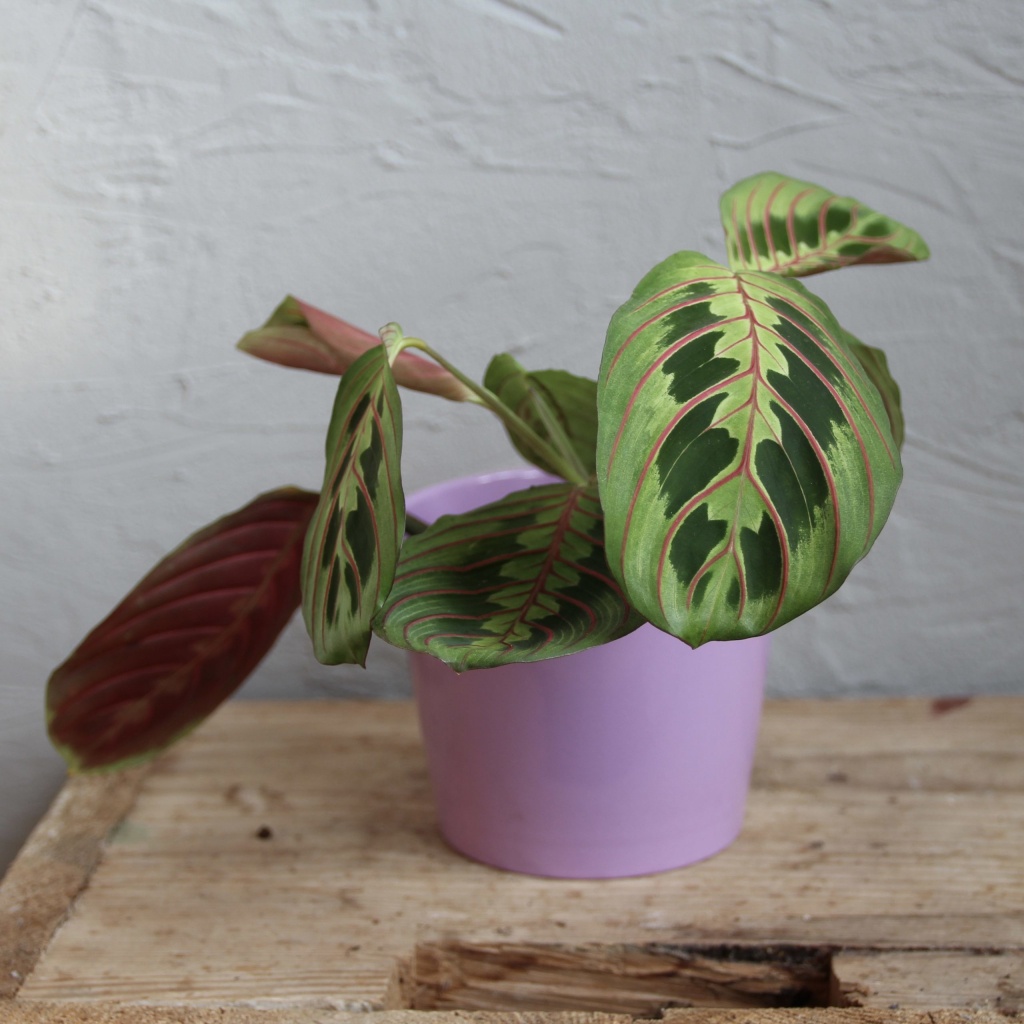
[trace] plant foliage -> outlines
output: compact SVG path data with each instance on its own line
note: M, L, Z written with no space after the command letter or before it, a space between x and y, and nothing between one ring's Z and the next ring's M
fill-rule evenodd
M244 335L238 348L269 362L341 376L326 441L325 471L319 495L288 488L270 493L194 535L162 561L52 674L46 698L50 735L75 771L117 767L150 756L192 729L240 684L270 647L300 602L316 656L325 663L364 663L372 632L395 646L438 657L459 671L563 656L615 640L648 621L691 645L760 635L800 615L833 593L878 537L899 488L904 427L899 392L882 351L855 338L797 278L858 264L904 262L928 258L928 248L915 231L849 197L774 172L739 181L721 197L727 266L697 252L680 251L651 269L611 319L597 382L559 369L528 370L509 354L495 355L478 384L424 342L389 324L379 338L289 296L262 326ZM402 419L399 386L485 407L500 419L520 455L563 482L528 489L461 515L407 526L401 477Z

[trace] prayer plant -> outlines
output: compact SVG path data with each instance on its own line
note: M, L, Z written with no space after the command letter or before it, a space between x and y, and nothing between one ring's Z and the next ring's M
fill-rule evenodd
M875 540L890 511L902 476L900 397L882 352L854 338L797 278L856 264L925 260L929 251L917 233L851 199L772 172L737 183L720 200L728 267L696 252L680 251L652 269L610 320L598 381L559 370L527 371L508 353L494 356L480 385L427 344L390 323L374 336L291 297L238 345L245 352L282 365L342 375L326 439L326 469L320 494L288 487L269 493L191 536L157 565L51 676L46 697L50 735L75 771L119 767L148 757L187 733L236 689L267 652L299 603L319 661L363 664L372 634L400 648L432 654L460 671L558 657L610 642L648 621L691 645L763 635L834 594ZM502 420L518 453L561 481L520 491L487 506L426 525L406 518L401 478L402 416L399 385L482 406Z

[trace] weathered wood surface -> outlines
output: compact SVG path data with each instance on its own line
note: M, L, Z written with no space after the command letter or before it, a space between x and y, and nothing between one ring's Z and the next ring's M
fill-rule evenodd
M472 944L449 942L418 946L411 966L406 1004L416 1009L527 1010L587 1009L655 1018L664 1007L705 1007L828 1006L830 998L830 954L825 950L783 947L687 949L657 945L645 947L608 945L572 947L514 943Z
M0 1005L0 1020L5 1024L635 1024L630 1016L574 1012L480 1013L455 1011L431 1013L404 1011L354 1013L324 1009L232 1007L132 1006L121 1004L100 1004L25 1003ZM1007 1024L1007 1018L991 1011L939 1011L925 1012L857 1009L729 1010L676 1009L666 1011L662 1019L670 1024Z
M835 1001L850 1006L884 1008L896 1003L905 1008L984 1008L996 1010L1005 1015L1024 1014L1024 955L1017 953L960 953L925 951L901 951L897 952L839 952L833 959Z
M563 882L513 875L467 862L447 848L437 835L413 712L407 705L367 703L230 704L151 770L130 813L113 832L87 888L17 995L23 1012L46 1013L49 1001L146 1002L219 1007L246 1002L301 1014L417 1005L451 1006L424 951L458 946L502 959L512 945L631 948L642 960L656 946L710 948L717 944L794 945L810 956L821 950L1024 950L1024 699L986 698L951 707L923 700L777 703L768 705L745 832L729 851L691 868L645 878L598 882ZM592 990L608 989L610 975L589 964L576 981ZM499 983L536 993L556 980L520 975ZM730 968L710 962L699 966L712 990ZM881 1020L778 1010L816 1021ZM464 988L465 1007L485 997L477 982ZM752 1011L735 1021L796 1020ZM621 985L601 1008L623 1007ZM41 915L53 928L67 908ZM693 984L676 971L669 986ZM865 1009L821 1012L873 1014L871 1001ZM30 844L11 872L23 872Z
M58 926L68 914L74 899L87 883L100 856L105 836L133 806L146 769L136 769L113 775L76 778L68 781L34 830L0 884L0 999L14 997Z

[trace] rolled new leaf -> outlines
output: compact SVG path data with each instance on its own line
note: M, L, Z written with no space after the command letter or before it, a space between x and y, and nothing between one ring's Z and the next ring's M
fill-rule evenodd
M566 441L584 476L593 476L596 468L597 406L597 382L562 370L526 371L510 354L499 354L492 359L485 373L484 386L494 393L544 439L558 446L562 438ZM519 453L530 462L555 475L562 474L511 432L509 437Z
M383 340L359 357L345 373L339 385L326 441L326 468L320 500L306 537L302 565L303 616L318 659L325 664L349 663L364 664L371 634L370 621L390 591L405 525L405 507L400 472L402 437L401 404L391 367L405 342L397 325L389 325L381 331Z
M729 266L734 270L765 271L789 277L800 277L858 264L907 262L927 259L930 251L921 237L913 230L850 197L839 197L823 187L768 171L742 180L723 194L720 201L720 213L726 237Z
M458 671L560 657L611 641L636 629L644 620L629 606L608 568L603 547L603 519L595 485L584 486L565 483L529 488L462 515L442 517L425 532L406 541L391 594L375 622L376 633L395 646L436 656Z
M319 496L290 487L262 495L251 503L191 536L157 565L49 678L46 700L50 738L74 771L117 768L149 758L193 729L242 683L275 641L299 604L299 568L304 535Z
M694 646L710 640L738 639L764 633L799 615L837 590L854 564L867 553L889 514L903 471L882 398L850 349L847 336L826 305L797 282L766 273L733 273L699 253L679 252L654 268L611 319L599 383L598 477L605 517L608 560L629 601L650 621Z
M309 304L287 296L263 326L244 335L236 346L244 352L280 365L335 375L344 374L360 355L379 344L379 338ZM433 394L455 401L477 401L476 396L452 374L438 365L405 351L396 360L393 371L397 383L408 388Z

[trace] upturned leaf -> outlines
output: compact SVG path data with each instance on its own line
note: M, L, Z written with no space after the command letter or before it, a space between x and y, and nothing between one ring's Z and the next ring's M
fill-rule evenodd
M325 664L350 663L364 664L371 634L370 622L390 590L405 525L405 508L400 471L402 439L401 403L391 369L404 340L396 324L382 329L382 341L359 357L345 373L339 385L326 440L326 467L320 500L306 537L302 563L303 616L318 659Z
M854 564L867 553L890 511L903 471L882 398L851 350L846 335L826 305L797 282L766 273L733 273L699 253L681 252L655 267L611 319L599 383L598 471L609 563L631 603L650 621L694 646L707 641L749 637L773 629L817 604L839 587Z
M819 186L768 171L742 180L723 194L720 201L721 218L726 237L729 266L734 270L766 271L790 277L800 277L857 264L906 262L928 259L929 249L917 232L849 197L840 197Z
M157 565L49 678L46 700L49 734L73 771L117 768L147 759L192 730L242 683L271 647L300 601L299 570L303 538L319 496L290 487L263 494L246 506L195 533Z
M287 296L263 326L244 335L237 345L240 350L257 357L281 365L335 375L344 374L359 356L379 344L379 338L309 304ZM455 401L473 401L475 396L455 376L436 364L404 351L396 359L393 370L396 383L407 388L430 393Z
M630 607L609 571L604 552L602 514L595 487L562 483L520 490L494 503L461 515L442 517L423 533L405 542L391 594L375 622L376 633L395 646L436 656L458 671L555 658L605 643L635 630L644 621Z
M571 451L584 477L592 477L596 468L597 408L597 382L562 370L526 371L510 354L499 354L492 359L485 373L484 386L494 393L544 439L559 448L566 447ZM510 431L510 440L524 458L548 472L558 476L562 474Z

